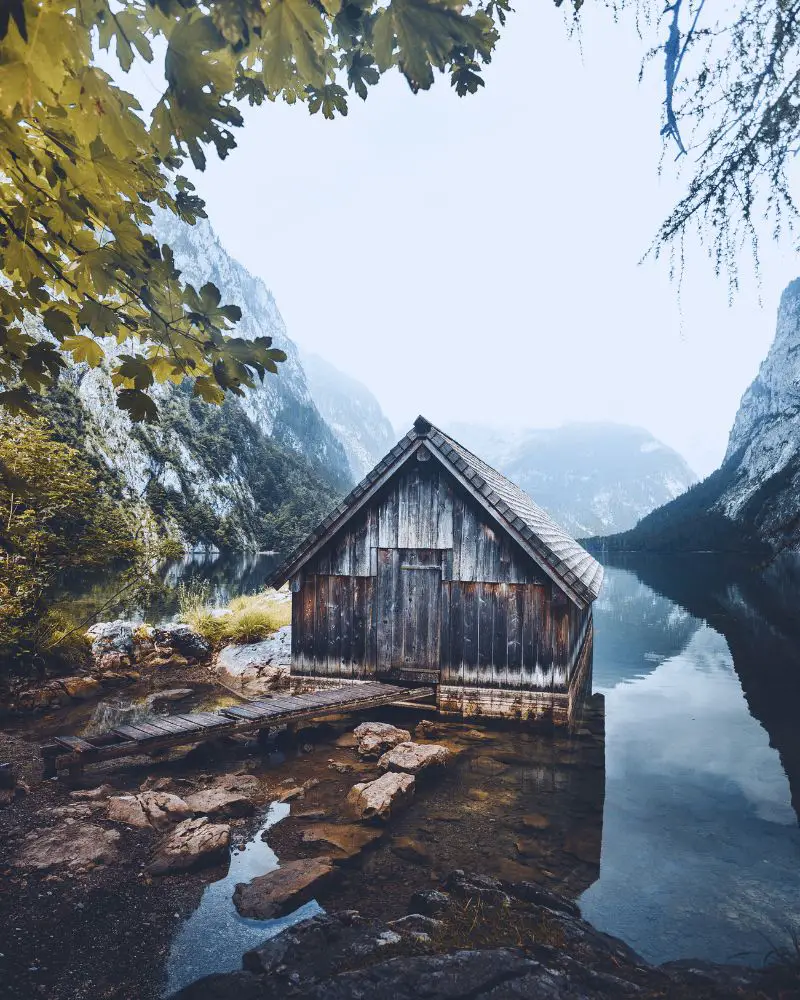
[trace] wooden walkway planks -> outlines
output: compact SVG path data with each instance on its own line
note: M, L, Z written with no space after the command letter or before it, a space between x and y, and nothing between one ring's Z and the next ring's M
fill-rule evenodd
M269 697L238 706L225 707L218 712L199 712L158 717L148 722L140 721L118 726L107 732L88 737L60 736L40 748L45 765L45 776L54 776L62 769L69 769L71 774L80 770L83 764L154 752L233 734L244 734L344 712L355 712L397 702L409 702L423 700L434 695L433 688L410 688L371 682L321 690L306 694Z

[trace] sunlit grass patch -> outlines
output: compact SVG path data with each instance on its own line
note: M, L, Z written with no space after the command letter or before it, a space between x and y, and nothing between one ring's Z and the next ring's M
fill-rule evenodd
M200 589L192 591L185 587L179 597L181 620L200 634L214 646L230 643L248 643L257 642L267 638L280 628L291 623L291 602L286 593L270 590L235 598L226 609L212 609L209 605L209 593Z

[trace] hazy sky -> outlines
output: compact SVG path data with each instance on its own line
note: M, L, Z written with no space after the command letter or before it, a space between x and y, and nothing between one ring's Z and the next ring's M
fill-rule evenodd
M212 222L229 251L272 288L293 339L369 385L394 423L404 428L419 411L440 423L469 420L494 425L554 426L566 421L611 420L642 425L683 453L698 473L706 474L721 460L736 407L771 342L779 292L798 272L791 249L764 248L760 289L749 279L729 307L727 283L700 252L692 253L680 297L666 260L638 263L659 223L681 190L670 160L659 179L661 79L653 71L641 86L637 81L643 44L630 24L615 25L606 10L585 8L582 38L569 37L562 15L549 3L518 1L480 95L459 99L442 78L430 93L413 96L397 73L383 80L364 104L354 97L349 118L332 122L280 104L247 111L237 150L223 163L214 160L197 180Z

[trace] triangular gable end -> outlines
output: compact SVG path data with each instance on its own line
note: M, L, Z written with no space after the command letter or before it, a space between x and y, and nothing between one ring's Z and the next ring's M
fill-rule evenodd
M601 565L562 529L517 486L422 417L418 417L412 429L320 524L271 577L267 584L278 587L296 573L387 483L391 480L422 445L502 529L579 608L583 609L594 600L599 592L603 574Z

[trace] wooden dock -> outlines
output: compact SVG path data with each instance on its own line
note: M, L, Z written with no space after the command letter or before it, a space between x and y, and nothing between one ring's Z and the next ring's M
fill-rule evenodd
M397 702L416 702L435 695L433 688L410 688L379 683L362 683L297 695L277 695L212 712L202 712L165 716L120 726L99 735L83 737L65 735L54 737L53 741L40 747L46 777L56 776L60 770L67 770L71 776L79 776L86 764L161 751L174 747L194 744L227 736L261 732L335 714L358 712Z

